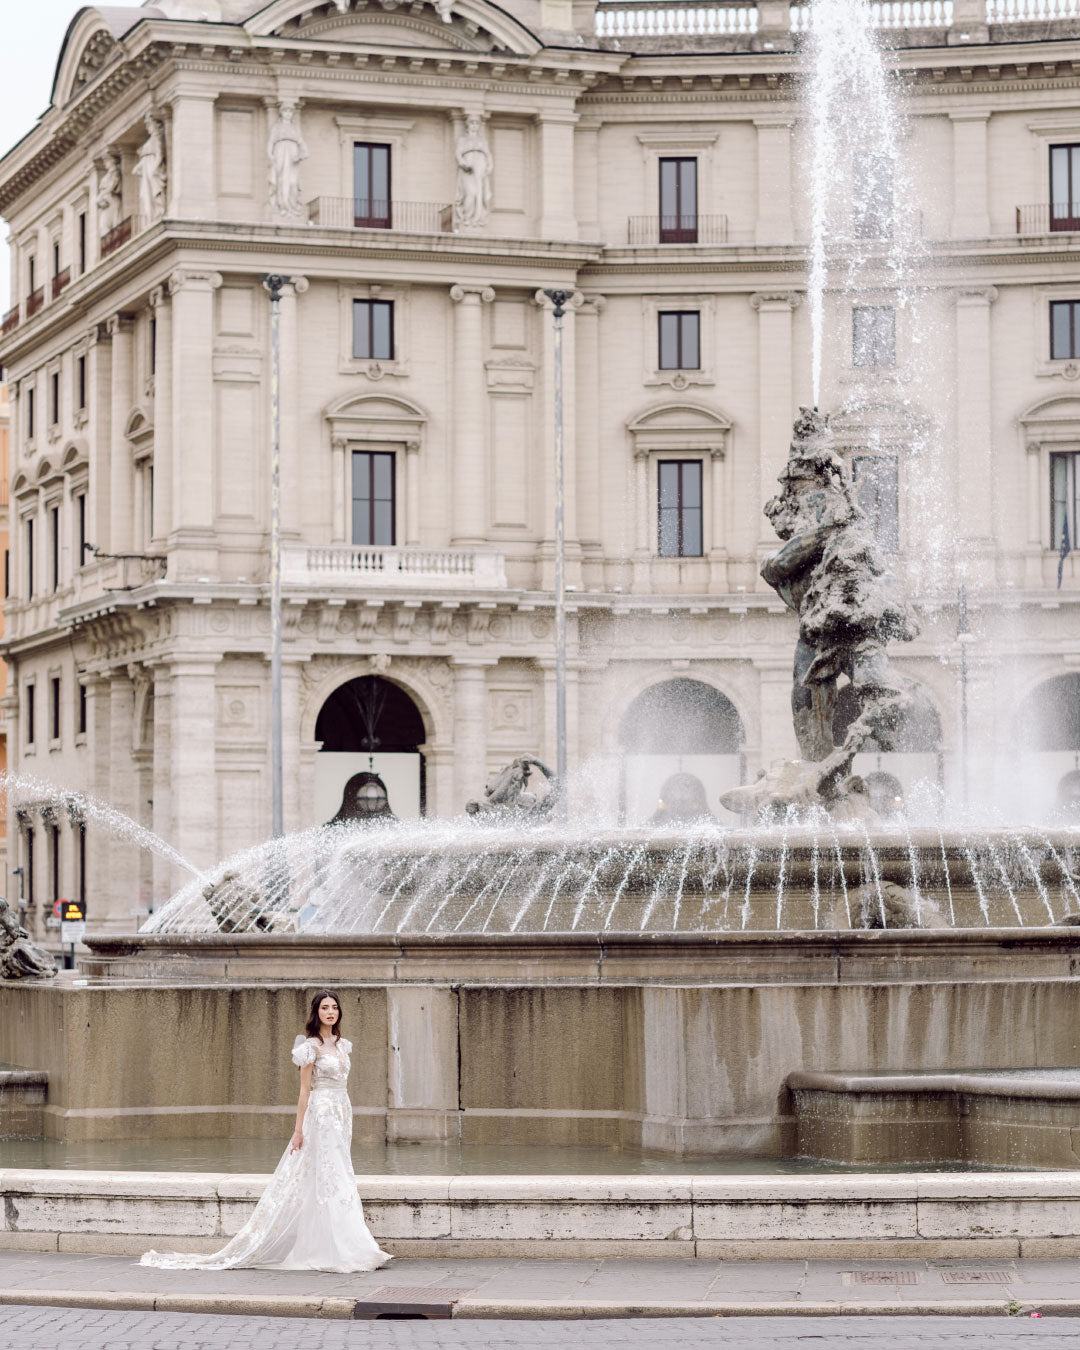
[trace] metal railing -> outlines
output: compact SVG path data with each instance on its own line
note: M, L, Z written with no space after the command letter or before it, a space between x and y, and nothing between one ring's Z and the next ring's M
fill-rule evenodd
M44 304L44 286L39 286L27 296L25 304L26 316L28 319L41 310Z
M656 214L645 216L628 217L627 240L629 246L646 246L664 244L723 244L727 242L728 222L726 215L701 215L694 217L669 217Z
M1016 233L1024 235L1035 235L1062 232L1080 232L1080 203L1059 204L1043 204L1016 206Z
M758 31L758 10L756 5L743 3L722 4L712 0L693 0L689 3L668 5L654 3L650 0L627 0L623 3L598 5L595 18L595 34L600 37L619 38L627 36L657 37L726 34L750 34Z
M308 220L310 224L324 227L356 229L362 228L421 233L447 233L453 229L453 207L441 204L327 197L317 197L307 204Z
M100 250L102 258L118 249L132 237L134 225L133 217L129 216L121 221L102 236Z
M335 545L318 547L283 548L282 581L302 584L323 581L368 586L406 586L438 588L454 587L501 588L506 586L504 554L477 550L423 548L416 546L362 546Z
M0 336L6 336L17 328L20 320L20 308L17 304L5 314L0 322Z
M71 268L69 266L53 277L51 285L51 295L54 300L59 297L62 292L71 281Z

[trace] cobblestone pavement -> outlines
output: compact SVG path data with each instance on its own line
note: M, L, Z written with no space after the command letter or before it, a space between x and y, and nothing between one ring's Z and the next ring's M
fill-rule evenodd
M1009 1350L1053 1344L1055 1350L1076 1350L1080 1345L1080 1318L870 1317L613 1320L598 1322L490 1322L416 1321L330 1322L305 1319L153 1313L99 1312L77 1309L0 1307L0 1349L5 1350L250 1350L468 1350L509 1350L523 1346L547 1350L693 1350L708 1347L805 1347L809 1350Z

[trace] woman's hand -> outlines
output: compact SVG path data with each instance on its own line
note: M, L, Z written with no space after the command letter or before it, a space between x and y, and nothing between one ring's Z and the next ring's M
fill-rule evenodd
M301 1129L297 1128L294 1132L290 1140L290 1154L302 1148L303 1142L303 1135Z

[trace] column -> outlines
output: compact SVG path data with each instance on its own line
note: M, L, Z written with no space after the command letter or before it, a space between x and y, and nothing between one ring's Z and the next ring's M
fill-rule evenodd
M133 321L130 315L120 314L108 319L107 328L111 342L109 473L110 497L108 552L121 553L132 551L132 526L133 508L131 452L124 432L132 404L133 356Z
M993 476L990 308L998 293L994 287L962 289L956 293L956 407L958 450L958 480L962 487L963 510L958 515L959 528L965 537L989 549L993 536Z
M576 311L575 327L576 503L576 532L583 550L602 554L603 523L601 512L602 484L601 419L600 316L607 303L602 295L587 296Z
M633 477L634 485L635 535L631 590L635 593L646 593L650 588L650 566L652 551L650 545L650 520L652 516L649 494L649 455L647 451L639 448L634 453Z
M104 799L117 810L134 818L140 815L136 799L139 774L135 764L133 739L135 700L133 683L126 672L113 671L108 682L108 699L109 707L108 730L109 787ZM113 927L126 928L133 922L130 911L137 903L137 852L134 847L121 845L109 851L107 879L102 889L107 905L106 917Z
M154 476L152 537L155 547L162 548L169 537L172 529L173 425L172 385L173 373L172 309L167 287L160 287L151 292L150 301L155 317L154 438L153 464Z
M307 292L309 285L307 278L293 275L281 290L280 311L280 424L281 446L281 528L283 536L298 537L301 532L305 483L301 470L302 455L299 434L300 349L298 329L297 296Z
M177 271L169 279L173 323L172 436L173 455L172 500L175 539L177 547L176 574L181 579L215 574L218 563L214 527L215 507L213 339L214 329L214 292L222 283L219 273Z
M710 512L710 535L707 542L710 561L710 592L715 593L727 593L730 589L727 561L729 556L729 544L728 531L730 512L731 477L725 448L715 447L710 452L709 470Z
M339 544L351 543L350 523L348 516L347 488L348 478L347 465L348 451L346 438L342 436L333 436L331 442L331 465L332 543Z
M216 175L215 92L184 91L175 97L171 107L171 134L168 139L168 214L184 219L209 220L216 216Z
M110 680L107 674L91 673L84 677L87 693L87 769L86 782L88 793L99 801L110 802L111 784L110 764L111 754L111 713ZM115 898L111 867L116 842L102 826L90 820L87 827L86 854L86 883L88 912L91 930L95 930L109 918L109 907Z
M154 695L154 741L153 746L152 829L162 838L171 843L173 837L172 800L172 737L173 729L171 668L165 663L153 667ZM183 882L188 875L160 856L155 854L153 880L153 905L158 908Z
M789 292L753 294L749 302L758 312L759 484L759 506L763 506L778 490L776 480L787 459L793 419L792 313L800 298ZM756 514L757 539L761 549L772 549L777 542L771 527L759 510ZM744 556L753 553L753 524L747 524L747 537L732 541L732 551Z
M108 546L110 508L109 473L111 422L111 342L106 341L104 329L94 325L88 336L87 359L87 391L90 416L87 423L88 459L87 541L104 548ZM84 560L76 559L76 566L92 560L88 553Z
M990 114L987 109L949 113L953 129L953 211L951 234L954 238L983 238L989 236L987 128Z
M404 542L408 546L421 543L420 518L420 443L416 440L406 441L404 448L405 502Z
M301 774L301 674L307 658L290 657L283 659L282 674L283 814L285 833L295 832L309 823L302 819Z
M577 206L579 237L585 240L600 241L602 237L600 215L599 137L601 122L594 120L580 120L577 125L574 135L575 167L575 199Z
M482 304L493 302L496 293L489 287L454 285L449 292L455 305L454 340L452 543L464 546L476 546L486 542L488 515L487 460L487 395L484 356Z
M216 700L215 689L216 660L179 658L172 663L171 723L172 727L172 844L187 861L197 867L208 867L218 858L218 793L216 779L215 725Z
M548 240L572 240L577 238L577 224L574 199L574 137L577 114L568 108L564 111L541 113L538 128L541 177L541 213L539 225L539 237Z
M755 239L758 244L787 244L794 240L791 195L791 118L782 114L755 117L754 122L757 133L757 167L758 195Z
M487 776L486 755L486 666L495 664L494 658L485 661L454 658L454 799L452 803L440 803L440 810L447 815L456 815L464 812L467 801L482 799Z

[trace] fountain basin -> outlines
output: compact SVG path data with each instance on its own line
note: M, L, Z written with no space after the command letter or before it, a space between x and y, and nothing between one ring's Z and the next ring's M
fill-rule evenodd
M957 1072L848 1073L796 1072L786 1080L794 1101L800 1155L859 1164L915 1163L948 1160L982 1166L1073 1168L1080 1165L1080 1068Z
M577 1257L616 1256L733 1259L967 1257L1074 1257L1080 1254L1080 1172L818 1176L361 1176L356 1179L369 1224L378 1241L395 1254L431 1257ZM0 1172L0 1247L138 1254L151 1246L212 1252L245 1222L269 1178L253 1175L73 1172L10 1169Z

